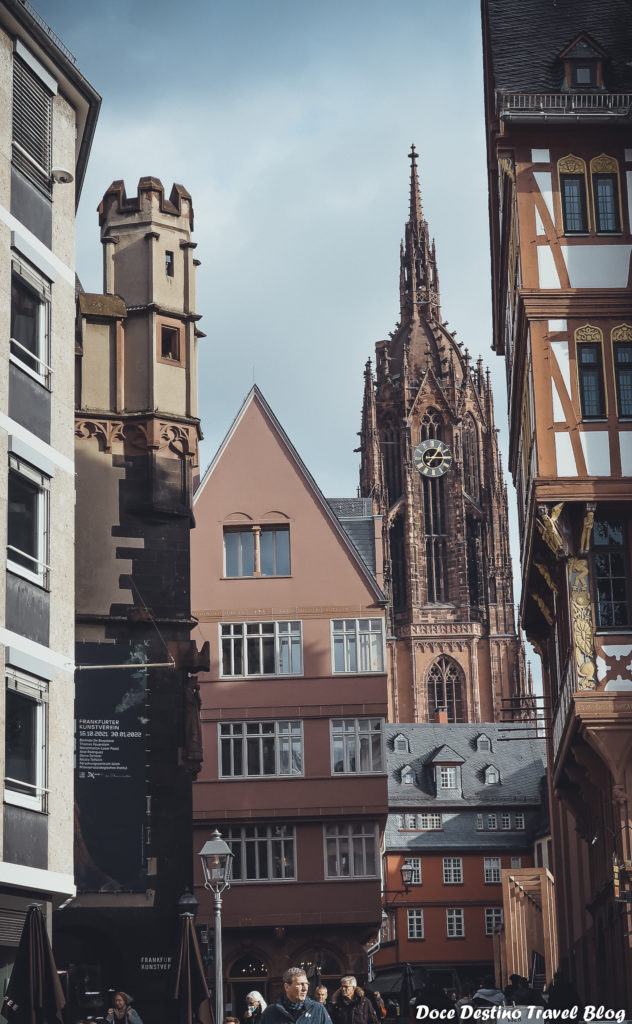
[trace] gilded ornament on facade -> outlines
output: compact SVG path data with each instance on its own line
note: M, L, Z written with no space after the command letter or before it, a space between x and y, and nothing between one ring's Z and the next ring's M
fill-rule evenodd
M588 579L588 560L573 557L568 559L568 569L576 668L578 680L578 690L595 689L596 664L595 657L594 640Z
M546 582L550 590L557 596L558 588L545 564L542 562L535 561L534 564Z
M567 173L572 174L585 173L585 160L570 154L560 160L558 164L558 169L560 173Z
M590 541L594 523L595 509L595 505L587 505L585 514L580 542L580 550L583 554L588 551L590 547Z
M611 336L612 342L625 341L632 341L632 326L628 324L622 324L612 329Z
M536 524L543 540L555 555L559 555L565 548L565 544L557 526L557 521L563 509L563 502L554 506L549 515L547 506L540 506L538 518L536 520Z
M590 163L591 173L618 173L618 164L616 159L605 154L601 154L601 155L592 159Z
M586 325L575 330L575 338L577 342L582 342L601 343L603 339L603 335L601 330L591 325Z
M506 175L513 181L515 181L515 173L513 161L510 157L502 157L500 160L500 165L501 173Z

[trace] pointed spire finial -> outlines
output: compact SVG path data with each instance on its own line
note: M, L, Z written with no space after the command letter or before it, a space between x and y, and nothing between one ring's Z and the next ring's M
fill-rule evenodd
M421 204L420 193L417 169L417 163L418 155L413 143L410 152L408 156L411 162L410 199L410 221L419 225L423 219Z

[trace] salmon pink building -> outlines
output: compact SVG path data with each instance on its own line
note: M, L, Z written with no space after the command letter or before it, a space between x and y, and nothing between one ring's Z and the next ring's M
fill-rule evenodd
M276 997L284 969L302 963L312 977L336 983L342 973L366 974L366 949L378 933L380 918L380 843L387 811L384 735L387 695L385 655L385 599L379 583L381 524L366 499L326 501L257 387L252 389L196 492L192 568L192 597L200 641L210 642L211 670L201 680L204 764L194 791L194 843L199 851L216 826L234 853L231 889L224 896L223 933L226 1004L241 1015L250 988ZM199 876L196 889L202 921L212 910Z

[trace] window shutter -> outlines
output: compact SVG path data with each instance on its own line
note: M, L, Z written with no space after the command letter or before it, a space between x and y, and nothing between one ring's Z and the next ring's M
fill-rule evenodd
M17 58L14 58L13 91L13 163L33 182L48 195L51 196L52 101L52 95L37 76Z

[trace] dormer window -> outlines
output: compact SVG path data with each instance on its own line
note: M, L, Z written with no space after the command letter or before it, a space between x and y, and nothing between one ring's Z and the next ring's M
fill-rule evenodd
M603 62L606 55L604 51L586 35L580 35L559 55L564 67L564 79L562 89L567 90L590 90L603 89Z
M407 785L413 785L415 780L414 777L414 773L410 765L407 765L402 768L401 777L402 784Z
M477 737L477 750L489 752L491 749L491 742L488 736L482 734Z
M448 790L457 789L457 774L458 770L456 767L448 766L439 766L437 770L437 788L441 790L450 789Z
M395 737L394 742L394 752L409 752L409 743L407 738L402 734L400 734Z
M497 768L493 766L488 766L485 772L485 785L496 785L500 783L500 774Z

